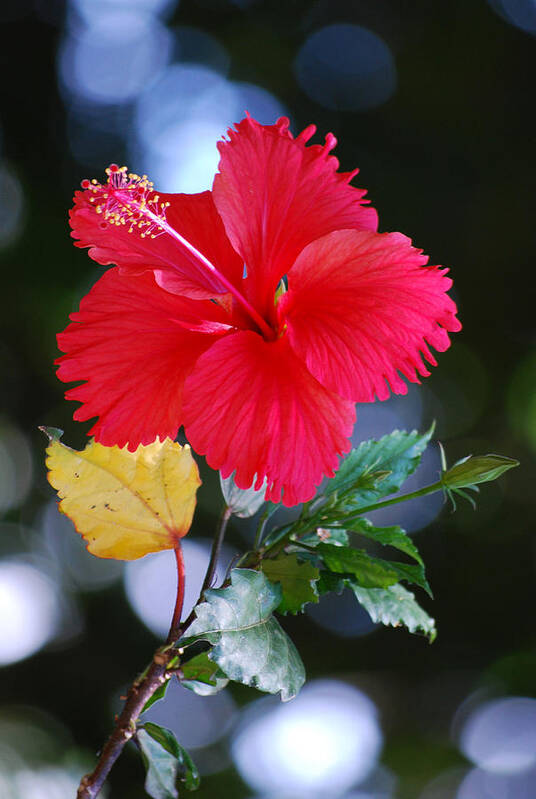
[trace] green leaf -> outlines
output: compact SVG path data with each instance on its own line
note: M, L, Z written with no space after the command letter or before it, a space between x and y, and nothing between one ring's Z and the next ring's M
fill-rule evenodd
M325 494L329 495L337 491L339 496L344 495L345 503L352 507L368 505L387 495L398 491L403 483L416 469L433 432L433 427L422 435L416 431L408 432L396 430L377 441L373 439L363 442L346 457L337 473L327 484Z
M146 712L151 706L160 700L164 698L166 693L169 682L167 679L163 684L159 686L150 698L148 699L143 708L142 713Z
M385 588L397 582L399 578L396 571L392 569L383 561L371 557L363 550L354 549L349 547L342 547L320 543L317 549L323 561L330 571L340 574L352 574L363 587L378 587Z
M277 608L278 612L295 614L303 610L305 603L318 603L318 593L315 583L319 577L319 570L310 563L301 563L295 554L288 555L283 553L274 559L266 559L261 562L261 569L271 583L279 583L282 590L282 600Z
M351 589L360 603L369 614L373 622L396 627L402 625L406 626L410 633L421 632L429 637L431 643L436 637L435 622L417 603L412 593L398 583L384 588L365 588L359 585L352 574L338 574L327 571L321 571L317 585L320 594L333 592L340 595L345 588Z
M391 546L408 555L418 562L421 566L425 566L419 552L413 541L401 527L397 526L382 528L375 527L369 520L362 518L355 521L348 525L348 529L375 541L385 546Z
M222 690L228 683L228 679L215 662L209 660L208 653L203 652L190 660L181 667L183 678L180 683L185 687L199 695L204 696L212 695Z
M420 565L407 564L396 561L386 561L387 564L397 572L399 579L407 581L420 587L433 599L433 595L430 586L426 578L424 567Z
M298 537L295 539L291 536L288 546L288 551L299 551L299 544L304 544L310 547L315 547L322 542L327 542L342 545L349 545L349 538L347 533L344 529L336 528L327 529L322 527L317 527L314 532L310 532L304 535L299 535L300 524L299 520L292 524L288 524L283 527L272 531L265 537L264 546L271 546L277 544L281 539L286 537L293 528L297 530Z
M328 543L336 545L347 546L349 545L349 536L345 529L337 528L329 528L331 529L318 528L315 532L302 536L299 540L300 542L309 546L316 546L320 543Z
M385 589L374 588L368 589L362 587L351 581L347 580L345 584L352 589L357 599L369 614L373 622L395 627L403 625L412 633L421 632L428 637L431 643L435 638L437 633L434 620L418 605L413 594L401 585L396 584Z
M519 465L518 461L504 456L489 454L481 456L467 456L456 463L441 475L441 483L448 489L458 489L466 487L471 487L477 484L495 480L506 471Z
M422 588L431 595L430 589L424 573L424 569L420 564L414 565L380 559L369 556L364 550L321 543L315 548L329 570L341 574L349 573L354 575L359 585L366 588L386 588L396 583L401 579L414 583Z
M247 518L252 516L257 512L264 502L265 486L258 490L251 487L247 489L241 489L236 486L233 473L229 477L223 478L220 472L220 483L225 502L228 507L235 516L242 518Z
M196 790L199 786L199 775L196 767L188 753L177 742L172 732L151 722L147 722L139 728L136 734L136 739L140 748L147 772L145 784L145 791L154 799L179 799L178 787L182 784L187 790Z
M332 593L341 594L346 586L346 579L355 579L351 574L339 574L326 570L322 570L317 584L318 591L321 596L327 593Z
M233 569L231 573L231 584L226 588L207 590L205 594L206 601L195 607L196 619L188 631L188 640L194 638L206 640L214 646L208 657L218 664L226 676L233 680L269 693L281 692L282 701L290 699L298 693L305 679L304 667L294 645L271 614L280 605L282 597L281 586L272 584L262 573L248 569Z

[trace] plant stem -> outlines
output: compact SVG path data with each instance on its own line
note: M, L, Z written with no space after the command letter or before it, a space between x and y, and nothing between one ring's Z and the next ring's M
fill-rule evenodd
M365 513L371 512L395 504L433 493L444 489L443 483L440 481L412 492L398 496L388 500L385 500L365 506L356 509L355 514L345 518L359 518Z
M203 599L204 593L211 585L214 577L227 525L232 513L231 509L226 506L221 514L218 526L212 547L210 559L200 593L196 605L200 603ZM193 621L195 617L195 605L181 628L181 634Z
M201 600L205 590L211 587L214 578L219 557L227 525L232 513L231 508L225 507L221 514L217 530L212 547L210 560L198 601Z
M309 519L300 517L297 528L291 528L287 534L277 539L262 550L262 557L279 553L287 544L292 536L302 535L318 527L324 527L329 528L333 526L342 527L346 523L362 517L364 513L368 513L389 506L439 491L445 489L442 481L437 482L412 492L355 509L355 513L344 516L343 523L339 523L337 518L331 519L327 516L319 518L314 515Z
M181 544L179 540L175 552L177 571L177 591L176 602L169 632L166 643L170 644L176 640L180 634L180 621L183 607L185 588L185 570L183 553Z
M157 650L147 671L133 683L128 692L123 710L117 719L113 730L102 751L94 771L82 778L77 794L77 799L96 799L111 769L126 743L132 738L136 731L136 723L145 705L157 689L171 678L177 665L178 653L174 645L193 621L195 617L194 609L181 625L180 620L184 597L185 576L182 550L180 543L175 550L177 566L177 597L171 625L166 644ZM213 543L211 555L197 604L202 601L205 590L210 587L213 580L227 524L231 514L230 509L226 507L221 515Z
M171 648L167 651L157 650L145 676L133 683L128 692L124 707L116 722L114 729L103 749L96 767L93 772L83 777L77 793L77 799L93 799L97 796L113 765L119 756L124 746L133 735L136 729L136 722L146 703L156 690L169 679L167 668L171 660L176 657L176 653Z
M257 528L254 541L253 548L255 551L259 548L267 521L269 517L270 513L270 508L268 507L261 516Z

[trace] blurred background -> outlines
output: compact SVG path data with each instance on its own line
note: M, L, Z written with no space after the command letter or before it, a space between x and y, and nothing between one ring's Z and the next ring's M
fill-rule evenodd
M416 535L436 598L418 597L437 622L440 634L433 645L402 630L376 628L350 595L327 599L302 617L282 619L305 661L310 683L288 706L239 685L204 699L174 685L151 718L173 729L202 769L201 797L296 799L534 799L536 795L535 477L536 419L536 360L530 275L534 266L534 111L536 8L534 0L451 0L447 2L374 0L4 0L0 3L2 98L0 113L0 257L2 264L0 459L0 798L5 799L70 799L109 730L119 698L167 631L174 593L173 565L165 553L125 565L89 557L67 518L61 518L45 475L42 424L62 427L68 444L83 447L88 426L75 423L54 372L55 336L102 270L70 242L66 213L80 178L101 176L109 162L127 163L137 173L147 172L160 190L194 192L210 188L217 163L216 140L247 110L264 124L288 114L295 134L311 122L336 135L342 170L361 167L355 184L366 188L380 215L380 230L402 230L436 262L450 266L464 329L431 377L402 397L358 408L355 442L399 428L427 428L434 418L450 462L469 453L496 452L521 459L522 467L483 488L476 513L461 500L456 514L436 496L395 508L377 521L400 523ZM204 482L192 531L185 544L190 603L200 582L221 497L215 476L202 466ZM107 787L109 799L143 798L143 768L133 747L117 763ZM246 548L253 524L232 522L223 561ZM434 444L408 488L435 480L440 458Z

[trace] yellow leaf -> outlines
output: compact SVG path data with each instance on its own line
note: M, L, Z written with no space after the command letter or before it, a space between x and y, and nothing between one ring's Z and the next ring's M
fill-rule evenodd
M167 438L162 442L157 438L155 442L146 446L140 445L133 454L125 448L107 447L92 441L80 453L60 443L56 430L46 433L53 438L47 449L48 480L60 496L59 509L74 522L77 530L88 543L87 549L97 557L131 560L165 549L174 549L190 528L196 501L196 491L201 483L197 466L187 445L183 447Z

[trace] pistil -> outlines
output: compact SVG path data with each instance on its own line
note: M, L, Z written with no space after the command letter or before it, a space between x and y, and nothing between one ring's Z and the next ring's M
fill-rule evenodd
M160 201L159 195L153 191L153 183L144 175L140 177L133 173L127 173L127 167L121 167L113 164L105 170L108 176L108 183L104 186L95 180L82 180L82 188L91 191L90 201L94 206L97 213L102 214L104 221L117 226L128 225L128 233L137 232L141 238L155 238L163 234L167 234L182 247L190 253L201 267L215 277L246 311L259 329L266 340L275 340L277 334L244 296L207 257L167 222L166 213L169 203Z

